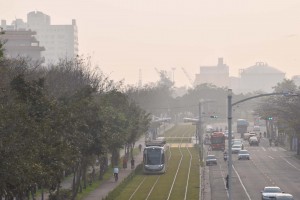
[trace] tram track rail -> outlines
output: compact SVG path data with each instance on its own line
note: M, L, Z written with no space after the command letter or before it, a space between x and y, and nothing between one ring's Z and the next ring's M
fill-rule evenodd
M189 153L190 157L189 167L188 172L187 180L186 184L185 193L184 200L188 199L187 198L188 189L190 177L191 168L193 156L191 152L188 147L186 147Z
M176 173L171 186L168 196L167 200L169 200L172 192L173 190L174 184L176 180L178 173L179 170L182 162L183 156L181 149L181 144L179 145L179 149L181 156L180 161L177 168Z

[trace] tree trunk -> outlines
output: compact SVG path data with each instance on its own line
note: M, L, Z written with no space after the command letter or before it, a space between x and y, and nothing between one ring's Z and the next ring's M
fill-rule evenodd
M41 200L44 200L44 189L42 187L41 192Z
M134 144L132 144L130 150L130 156L132 160L134 156L133 155Z
M297 140L297 155L300 155L300 137L298 135Z
M120 165L119 164L119 151L116 147L112 152L112 163L111 161L112 167Z
M86 162L83 166L82 171L82 175L83 185L83 189L86 189L87 181L87 177L86 179L87 173L87 166Z
M99 176L99 180L103 180L103 176L106 171L108 167L108 162L107 153L106 155L103 155L99 158L100 162L100 169Z
M72 195L71 200L75 200L76 197L80 186L81 180L81 172L82 174L81 164L79 163L76 170L75 171L75 177L74 188L72 192Z
M76 177L75 167L73 170L73 175L72 188L72 193L75 189Z

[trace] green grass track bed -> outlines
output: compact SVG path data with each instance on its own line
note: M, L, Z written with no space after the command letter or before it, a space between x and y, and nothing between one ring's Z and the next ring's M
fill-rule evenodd
M179 148L170 148L171 154L171 158L168 163L168 168L166 173L162 175L145 175L141 172L138 172L134 177L124 188L120 194L116 199L119 200L129 199L136 200L145 199L148 197L149 200L164 200L168 198L172 185L181 157L180 153ZM180 200L184 199L187 184L187 180L189 169L190 155L186 147L180 149L183 155L183 159L180 167L169 199L176 200ZM188 186L187 191L187 199L191 200L194 199L199 199L199 185L200 181L199 168L199 158L197 150L194 148L189 148L193 156L189 178ZM150 194L150 192L153 186L154 186L153 190ZM136 192L136 190L139 186L139 188ZM158 177L160 179L157 181ZM134 191L136 193L133 195ZM157 182L155 186L156 180Z

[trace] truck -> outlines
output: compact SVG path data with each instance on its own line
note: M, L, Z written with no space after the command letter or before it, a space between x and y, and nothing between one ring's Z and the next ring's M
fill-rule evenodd
M211 145L210 143L211 150L219 150L224 151L225 149L225 136L224 132L213 132L210 137L210 141Z
M247 132L247 129L249 125L248 121L244 119L238 119L237 122L237 133L240 133L241 134L241 138L243 138L243 134Z

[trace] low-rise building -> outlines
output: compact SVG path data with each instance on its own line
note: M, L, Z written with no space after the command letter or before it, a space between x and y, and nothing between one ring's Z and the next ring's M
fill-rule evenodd
M225 64L223 62L223 58L219 58L218 60L218 64L215 66L200 66L200 73L198 74L196 74L194 86L199 85L205 83L210 83L219 87L228 87L229 85L229 67Z
M43 57L41 56L41 52L45 50L45 48L40 46L38 40L33 36L37 33L36 32L28 30L8 30L3 33L5 34L0 34L0 39L4 44L4 54L5 56L10 58L25 57L30 59L33 61L39 61L43 62Z
M245 69L241 69L240 72L240 86L238 91L236 92L241 93L247 93L257 91L269 92L273 92L273 87L284 80L285 76L285 73L275 68L270 66L266 63L261 62L257 62L256 64Z

